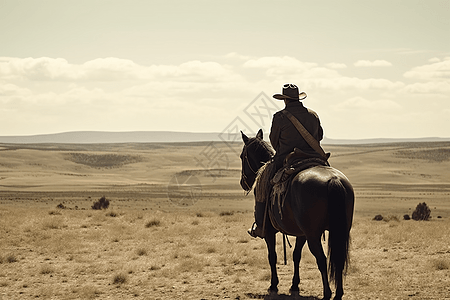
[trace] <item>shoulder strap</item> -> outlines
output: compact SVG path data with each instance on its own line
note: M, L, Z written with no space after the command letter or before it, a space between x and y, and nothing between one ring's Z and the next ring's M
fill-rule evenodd
M285 109L281 111L286 115L296 128L308 144L327 161L328 158L324 151L321 147L319 143L307 130L296 117L291 114L290 112Z

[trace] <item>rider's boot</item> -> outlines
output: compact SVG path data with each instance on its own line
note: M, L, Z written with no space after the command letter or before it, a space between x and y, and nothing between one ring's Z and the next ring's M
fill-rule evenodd
M257 238L255 237L264 238L265 234L263 226L265 214L266 204L265 202L255 202L255 214L254 212L255 217L255 221L252 226L248 231L248 232L252 237Z

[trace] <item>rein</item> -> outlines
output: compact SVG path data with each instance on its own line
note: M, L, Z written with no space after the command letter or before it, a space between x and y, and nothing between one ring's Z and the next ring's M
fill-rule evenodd
M248 156L248 146L247 144L244 148L243 156L243 160L249 168L252 173L256 176L257 172L257 171L254 170L250 163ZM248 178L244 171L244 168L242 168L241 175L244 180L243 181L248 189L246 193L247 196L250 192L252 188L247 182L247 178Z
M243 152L242 158L243 162L247 165L251 172L256 176L258 172L258 169L256 172L250 163L250 161L248 157L248 146L249 146L255 142L251 142L249 145L245 145ZM287 235L283 233L283 240L284 264L287 265L286 244L286 240L288 244L291 249L292 247ZM247 182L247 178L248 178L244 171L244 167L243 166L241 173L242 178L244 179L243 181L248 189L249 190L245 192L247 196L250 192L252 188ZM266 203L266 207L264 217L264 222L263 226L265 229L265 223L267 215L268 205L268 200Z

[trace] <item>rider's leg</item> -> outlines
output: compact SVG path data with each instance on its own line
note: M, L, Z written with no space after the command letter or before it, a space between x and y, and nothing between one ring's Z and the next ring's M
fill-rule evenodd
M252 226L248 231L248 232L251 236L256 238L257 237L263 238L265 237L264 222L265 215L266 203L264 202L255 201L255 212L254 214L255 218L255 222Z

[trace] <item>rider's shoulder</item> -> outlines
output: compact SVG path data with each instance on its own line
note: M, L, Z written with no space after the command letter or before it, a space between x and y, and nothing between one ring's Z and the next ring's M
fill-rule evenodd
M279 110L281 111L277 111L273 116L274 120L276 118L284 118L284 115L283 110Z
M318 114L313 110L309 108L307 108L308 113L315 116L317 118L319 118Z

